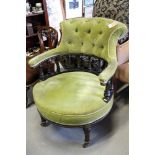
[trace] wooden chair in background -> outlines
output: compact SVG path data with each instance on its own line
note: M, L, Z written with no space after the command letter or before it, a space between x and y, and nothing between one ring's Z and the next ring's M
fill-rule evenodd
M29 59L34 57L40 54L56 47L58 42L58 33L54 28L47 26L43 26L39 28L37 33L38 35L40 48L39 52L35 53L36 52L32 52L31 56L27 56L26 59L26 107L28 107L33 104L33 101L31 102L28 101L28 97L27 93L30 88L39 80L39 68L33 69L30 68L28 64ZM47 72L47 65L48 64L44 63L44 67L43 68L44 72ZM51 69L54 70L54 65L55 64L51 63Z

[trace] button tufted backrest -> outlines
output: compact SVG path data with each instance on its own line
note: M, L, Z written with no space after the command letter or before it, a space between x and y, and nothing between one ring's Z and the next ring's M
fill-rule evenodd
M95 17L97 18L75 18L63 21L60 25L61 25L62 36L60 44L61 47L64 48L64 52L73 53L81 53L93 55L103 58L108 61L113 58L115 59L116 57L116 45L119 37L124 34L127 30L126 26L123 24L119 22L109 19Z

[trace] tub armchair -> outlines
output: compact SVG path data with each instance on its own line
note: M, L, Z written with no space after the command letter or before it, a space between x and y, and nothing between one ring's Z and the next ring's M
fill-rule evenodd
M60 23L62 35L61 41L58 47L33 58L29 61L29 65L34 68L39 67L40 69L40 77L41 81L34 86L33 91L33 95L36 106L41 117L41 126L47 126L51 121L55 124L62 125L66 127L82 127L85 135L83 147L87 147L90 141L90 134L91 124L95 123L104 118L111 110L113 103L113 85L111 79L115 72L117 67L116 47L118 39L126 33L127 29L126 25L110 19L102 18L75 18L73 19L66 20ZM42 69L42 63L47 61L49 65L48 73L45 75ZM54 72L50 71L50 62L55 61L56 69ZM60 64L64 64L66 66L63 68Z

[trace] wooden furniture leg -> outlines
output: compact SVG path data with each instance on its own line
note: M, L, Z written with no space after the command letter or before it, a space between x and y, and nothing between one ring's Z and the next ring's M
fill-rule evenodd
M41 120L41 124L40 125L44 127L48 126L48 122L47 121L40 113L41 112L39 112Z
M85 138L83 146L85 149L89 144L90 138L90 134L91 126L89 125L85 125L84 127L83 125L83 129L85 136Z

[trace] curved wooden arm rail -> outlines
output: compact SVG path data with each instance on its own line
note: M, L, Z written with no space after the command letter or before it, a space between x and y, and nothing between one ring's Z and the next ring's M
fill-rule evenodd
M107 61L103 59L96 56L84 54L82 53L69 53L71 54L56 55L51 58L45 60L39 64L40 72L40 80L45 80L49 78L51 76L55 76L55 75L67 72L80 71L88 72L98 75L107 67L108 63ZM113 94L113 90L112 79L111 79L105 83L102 83L101 81L101 85L106 86L106 88L104 94L104 101L108 103L108 102L111 98ZM48 71L47 73L43 72L43 63L47 63L48 65ZM53 72L53 69L51 69L51 62L55 63L56 67L56 71ZM60 67L61 63L63 66L63 68ZM37 67L36 65L35 68Z

